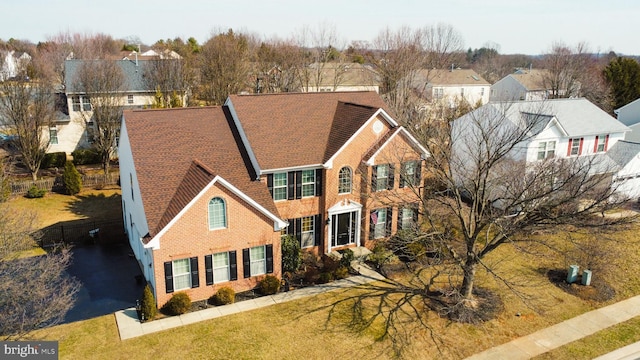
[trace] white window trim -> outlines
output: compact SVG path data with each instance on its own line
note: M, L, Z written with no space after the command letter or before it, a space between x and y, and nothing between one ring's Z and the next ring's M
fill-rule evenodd
M266 274L266 246L262 245L260 246L253 247L249 249L250 269L250 275L252 276L256 276ZM264 257L260 259L254 259L253 250L258 248L262 248L263 250ZM254 264L260 264L258 263L262 263L263 272L254 272Z
M381 164L376 166L376 187L375 191L382 191L387 189L389 181L389 174L390 168L389 164ZM384 168L386 169L386 173L384 177L379 176L380 171L379 173L380 168ZM382 187L380 187L381 181L381 179L384 179L384 182L382 183Z
M227 210L226 202L223 198L219 197L215 197L211 199L210 200L208 206L208 214L209 230L214 230L225 229L228 227ZM215 200L216 199L220 199L222 203L222 210L223 222L221 226L214 226L213 227L211 215L212 217L211 210L212 210L211 206L211 202Z
M287 196L288 182L288 174L285 172L281 173L274 173L273 176L273 197L274 201L282 201L287 200L288 194ZM280 185L276 186L276 176L278 176L279 175L284 175L284 185ZM277 193L276 189L281 189L284 188L284 198L280 199L276 199L276 193Z
M387 217L388 217L387 210L386 208L381 208L377 209L377 221L375 225L374 223L374 239L378 239L386 237ZM381 219L381 211L384 215L384 219L382 222Z
M221 252L223 253L218 253L212 254L212 267L214 285L216 283L221 283L230 281L230 274L229 253L227 252ZM224 266L216 266L216 255L220 256L224 255L224 256L226 260L226 265ZM216 276L216 270L220 270L222 269L226 269L226 279L222 280L218 280L218 276Z
M352 191L352 171L350 167L346 166L344 166L339 170L338 177L338 194L350 194ZM343 178L342 173L343 175L343 170L346 170L346 176L348 176L348 186L345 186L345 188L348 188L348 191L342 191L343 189L343 185L347 185L347 181L344 181Z
M301 186L301 190L302 192L301 197L314 197L316 192L315 186L316 178L316 171L314 170L302 170L301 181L302 182ZM305 182L304 179L305 172L308 173L312 173L312 181L308 182L309 181ZM311 194L305 195L305 188L307 189L311 188Z
M301 222L302 229L301 230L301 238L300 240L301 244L301 248L310 248L315 246L315 231L316 225L314 222L315 219L313 215L308 217L302 217ZM305 219L309 221L310 225L310 230L304 230L305 223ZM305 246L305 236L309 241L310 245Z
M172 261L172 279L173 283L174 291L178 291L187 289L191 288L191 262L189 258L185 258L183 259L177 259ZM176 262L179 261L186 261L188 266L188 268L187 272L183 273L178 273L176 270ZM188 286L186 287L178 287L176 282L176 278L179 276L186 276L188 280L188 282L187 280Z

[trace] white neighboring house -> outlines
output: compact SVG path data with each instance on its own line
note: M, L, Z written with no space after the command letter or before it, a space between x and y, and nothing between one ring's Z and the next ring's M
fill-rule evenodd
M59 113L56 121L49 130L50 140L49 153L60 152L72 153L76 149L91 147L91 138L89 129L93 126L93 122L89 120L91 115L92 105L89 97L77 87L77 78L83 62L92 60L79 60L73 59L65 61L64 94L60 94L62 103L60 107L64 110ZM155 89L151 88L145 81L145 73L153 60L113 60L121 69L125 77L125 84L122 98L125 109L140 109L151 106L154 101Z
M520 69L513 73L506 76L495 83L491 87L490 101L494 101L541 100L548 99L552 91L545 86L545 77L547 77L548 71L543 69L530 69L526 70ZM566 89L559 89L560 96L566 93Z
M412 88L416 90L422 97L434 101L449 101L450 106L455 106L456 102L463 98L469 104L474 105L479 103L484 104L489 103L490 88L490 84L472 69L423 69L418 71L412 83Z
M16 77L20 73L24 73L27 65L29 64L32 59L30 55L25 52L17 55L15 51L11 50L6 52L0 51L0 81L4 81Z
M637 99L619 108L614 110L614 114L615 113L618 120L624 124L630 127L632 131L626 134L625 140L636 142L640 142L640 99Z
M515 160L523 160L533 162L550 157L563 158L576 158L585 156L603 156L600 163L613 165L606 168L608 173L612 171L613 181L624 182L616 184L619 191L629 196L637 196L634 188L634 183L623 183L632 177L640 176L640 146L623 141L629 128L584 98L502 102L491 102L456 120L462 135L465 130L464 123L473 117L478 118L485 116L505 116L505 126L517 126L530 115L542 120L539 128L535 129L536 134L526 141L518 145L512 155Z

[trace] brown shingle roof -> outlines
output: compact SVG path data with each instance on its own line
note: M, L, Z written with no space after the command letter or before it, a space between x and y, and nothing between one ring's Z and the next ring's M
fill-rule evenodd
M235 128L226 111L220 107L204 107L163 110L143 110L125 111L124 116L143 202L151 236L155 235L172 219L217 175L222 177L272 213L278 215L276 208L266 186L258 181L251 181L256 176L248 170L245 150L239 147Z
M491 85L473 70L471 69L456 69L452 70L448 69L421 69L416 76L417 81L423 83L427 82L433 86L460 85L470 86L487 85Z
M323 92L319 93L274 94L254 95L231 95L230 99L241 123L250 145L262 170L278 169L301 166L322 164L327 160L380 108L387 109L380 96L374 92Z
M532 70L520 71L510 75L524 86L528 91L545 90L544 79L548 75L548 71L543 69L530 69Z

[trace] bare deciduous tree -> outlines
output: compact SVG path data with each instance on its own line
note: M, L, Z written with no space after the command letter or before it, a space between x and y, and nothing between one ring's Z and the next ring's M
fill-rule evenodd
M156 107L164 108L183 107L186 95L190 87L189 84L193 83L193 78L191 69L187 66L187 62L182 59L156 59L154 60L147 60L147 65L145 68L145 78L148 88L152 89L156 89Z
M74 86L90 98L91 110L85 111L83 107L82 112L88 132L92 135L92 145L100 154L104 172L108 174L110 161L116 146L116 139L119 133L124 105L124 97L123 93L125 81L124 73L115 61L103 60L90 60L83 62L78 71Z
M45 255L25 258L20 256L20 252L34 247L35 221L35 216L16 211L3 204L0 208L0 294L0 315L3 319L0 328L0 336L5 340L15 340L23 338L36 329L57 324L62 321L75 302L75 295L78 291L80 286L77 280L70 278L65 272L71 258L70 252L65 249L56 250Z
M38 172L45 153L49 145L49 137L45 134L53 120L54 114L54 100L51 88L44 83L23 81L5 81L0 84L0 115L2 123L9 133L15 136L13 141L22 158L21 160L31 173L33 180L37 179Z

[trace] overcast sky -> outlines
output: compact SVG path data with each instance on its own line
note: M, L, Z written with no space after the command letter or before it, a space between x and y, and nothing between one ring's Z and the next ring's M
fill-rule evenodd
M334 28L347 45L353 40L372 41L384 28L397 29L404 25L415 28L441 23L452 25L463 36L465 48L478 48L489 42L498 44L501 54L538 54L547 51L553 42L561 41L569 45L586 42L594 52L608 52L612 50L619 54L640 55L638 23L640 19L640 0L377 0L324 0L320 1L284 0L0 0L0 39L7 40L11 38L28 40L36 43L60 32L105 33L117 38L136 37L149 46L159 39L195 37L201 44L212 35L212 31L231 28L237 31L251 32L267 38L276 36L282 39L289 38L306 26L315 29L322 25Z

